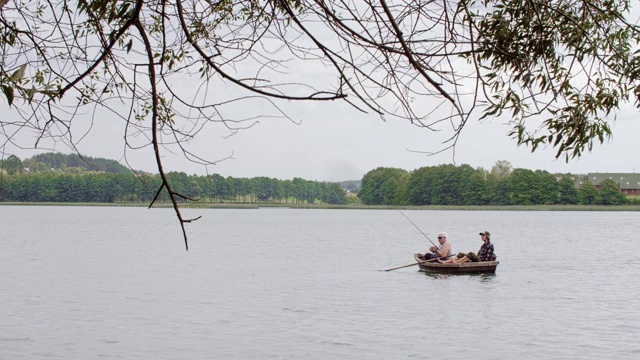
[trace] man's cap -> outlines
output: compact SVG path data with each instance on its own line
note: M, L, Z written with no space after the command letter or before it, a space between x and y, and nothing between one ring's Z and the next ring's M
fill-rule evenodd
M479 235L487 235L485 236L490 237L490 232L488 231L483 231L485 232L480 232Z

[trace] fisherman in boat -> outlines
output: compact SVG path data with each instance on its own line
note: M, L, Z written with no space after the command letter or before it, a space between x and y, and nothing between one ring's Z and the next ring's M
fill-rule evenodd
M451 263L458 264L467 262L472 261L472 262L485 261L494 261L498 258L494 252L494 247L490 240L490 235L489 231L479 232L483 243L477 255L472 252L467 254L459 253L456 258L454 258L447 260L439 260L439 262L444 264Z
M438 258L451 256L453 254L450 243L447 240L447 234L444 232L440 232L437 237L439 242L440 246L437 247L433 246L430 247L430 252L418 256L423 260L428 260Z

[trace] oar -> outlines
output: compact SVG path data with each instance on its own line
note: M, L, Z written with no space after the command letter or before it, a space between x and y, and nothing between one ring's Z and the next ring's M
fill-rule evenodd
M429 262L432 262L437 260L449 258L450 257L455 255L447 255L449 256L435 258L423 261L410 264L397 267L383 270L378 270L380 271L384 271L386 272L395 270L399 269L413 266Z

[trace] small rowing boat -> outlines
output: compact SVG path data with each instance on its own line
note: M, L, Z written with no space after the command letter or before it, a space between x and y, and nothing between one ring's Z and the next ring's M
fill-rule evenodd
M443 264L437 261L425 262L418 256L422 254L414 254L414 258L419 262L420 271L429 272L451 273L456 274L483 273L495 273L499 261L492 261L470 262L456 264L452 263L448 264Z

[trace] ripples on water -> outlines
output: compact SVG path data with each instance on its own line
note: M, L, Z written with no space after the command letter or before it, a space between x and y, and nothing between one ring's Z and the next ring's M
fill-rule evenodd
M637 239L640 213L610 212L562 212L408 211L404 212L434 241L437 231L447 231L456 251L477 251L480 246L479 231L490 229L500 262L496 275L437 275L420 273L414 266L390 272L377 271L413 262L412 253L424 251L430 244L398 211L261 209L257 210L185 210L204 217L189 226L190 251L185 253L178 224L169 209L52 207L0 207L4 227L0 250L0 359L82 359L105 358L142 359L422 359L426 358L463 359L634 359L640 356L640 316L637 280L640 274Z

